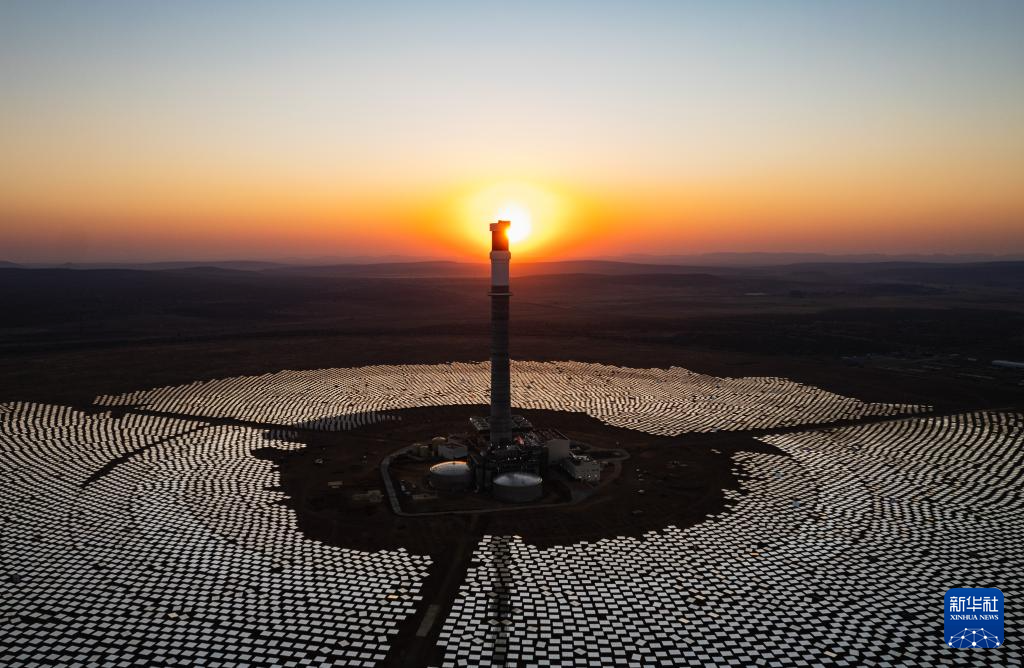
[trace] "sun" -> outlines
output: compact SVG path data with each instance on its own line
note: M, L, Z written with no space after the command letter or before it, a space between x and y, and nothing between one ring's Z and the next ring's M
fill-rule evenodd
M445 197L447 202L437 207L439 215L438 226L447 234L450 230L452 241L476 257L490 246L490 235L482 233L487 224L506 219L511 223L507 236L513 251L518 258L537 257L538 250L549 247L565 237L569 221L573 219L575 204L553 187L521 181L503 181L470 185Z
M508 203L499 210L496 217L500 220L507 220L511 223L508 233L508 238L510 242L515 243L525 240L529 235L532 229L532 218L528 209L517 203Z

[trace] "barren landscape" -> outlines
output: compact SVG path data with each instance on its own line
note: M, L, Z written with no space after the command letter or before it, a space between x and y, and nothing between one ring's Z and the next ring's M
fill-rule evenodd
M990 366L993 359L1024 359L1024 263L1001 262L966 264L913 263L825 264L761 267L695 267L599 262L525 264L514 277L512 353L516 359L571 359L637 367L680 367L719 376L778 375L865 400L920 403L952 408L1003 405L1021 397L1020 375ZM488 328L484 265L448 263L395 264L281 268L246 271L206 267L165 270L0 269L0 297L7 311L0 327L0 398L87 404L98 395L208 379L292 369L484 360Z

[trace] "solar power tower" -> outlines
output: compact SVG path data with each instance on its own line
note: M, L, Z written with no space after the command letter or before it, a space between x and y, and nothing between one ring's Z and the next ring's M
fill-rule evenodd
M508 232L511 222L500 220L489 227L492 235L490 296L492 330L490 364L490 410L488 418L474 417L469 419L478 436L474 447L470 448L469 457L478 490L490 492L495 478L503 473L516 472L541 474L546 470L547 460L546 440L555 437L565 438L551 429L537 431L524 416L511 414L511 403L509 341L509 306L511 294L509 288L509 266L510 258Z
M490 225L492 244L490 255L491 269L491 284L490 288L491 310L490 401L489 435L491 449L496 449L508 445L512 437L512 425L510 383L509 337L509 317L510 293L509 268L510 258L508 232L511 222L501 220Z

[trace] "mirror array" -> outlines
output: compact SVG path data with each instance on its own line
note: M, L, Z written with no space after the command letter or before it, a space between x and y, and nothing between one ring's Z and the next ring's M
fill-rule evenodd
M1024 449L1024 414L981 412L948 417L920 418L764 437L786 454L739 453L736 458L745 475L741 492L729 492L737 503L730 509L684 531L673 527L638 538L623 537L546 549L534 548L516 537L488 536L482 541L441 634L445 667L605 665L609 666L718 665L753 666L864 665L1021 665L1021 649L1007 645L983 655L949 647L943 637L943 596L948 587L1000 587L1009 602L1022 592L1024 583L1024 503L1020 474ZM1020 623L1009 615L1005 634L1017 638Z
M303 537L282 498L272 462L251 454L266 447L297 448L280 428L272 441L264 429L206 423L186 416L226 417L274 425L342 429L405 407L485 403L487 365L450 364L291 371L98 398L100 405L144 407L177 415L86 413L63 407L24 403L0 404L0 625L0 663L7 665L111 665L139 663L230 665L378 665L395 644L399 625L415 612L430 559L399 550L370 553L324 545ZM1023 415L985 411L947 417L909 417L860 425L774 434L761 438L785 453L741 452L734 456L744 484L729 509L694 527L539 549L513 536L488 536L480 543L438 640L445 667L516 665L820 665L968 663L977 656L942 644L941 595L950 586L999 586L1012 601L1024 576L1020 478ZM516 406L586 412L608 423L666 436L691 431L761 429L921 411L921 406L865 403L778 378L714 378L679 369L630 369L590 364L517 362ZM997 660L1020 663L1020 651L1003 646Z
M584 412L610 425L670 436L688 432L763 429L926 411L927 406L865 402L778 377L724 378L700 374L679 367L638 369L587 363L513 361L513 407ZM485 363L454 363L430 365L395 365L280 372L258 376L237 377L97 398L97 404L111 406L141 406L161 412L229 418L265 423L302 423L308 428L329 430L351 428L378 419L381 412L413 407L486 404L489 400L489 365Z
M0 666L230 665L377 665L385 656L399 624L414 611L429 559L398 551L369 553L328 546L304 538L275 488L277 475L271 463L250 455L255 448L300 446L264 439L262 430L225 426L197 426L195 422L128 414L116 419L107 414L87 414L59 406L15 403L0 405L0 509Z

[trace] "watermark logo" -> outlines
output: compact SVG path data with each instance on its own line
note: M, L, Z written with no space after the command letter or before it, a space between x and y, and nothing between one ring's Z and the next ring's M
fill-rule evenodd
M953 648L990 648L1001 647L1004 641L1003 631L1004 599L1002 592L996 588L952 588L945 593L945 619L944 632L946 645Z

